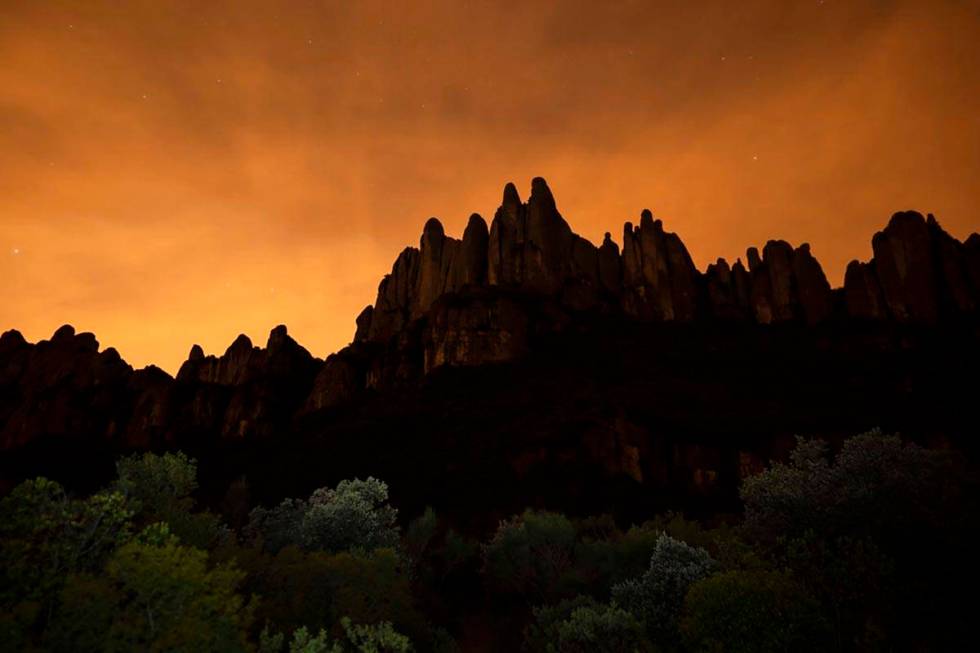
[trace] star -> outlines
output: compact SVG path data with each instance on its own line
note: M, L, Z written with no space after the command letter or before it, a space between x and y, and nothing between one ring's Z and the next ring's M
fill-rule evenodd
M11 250L13 255L19 255L21 252L22 251L18 248L16 247Z
M753 155L752 159L754 160L752 161L757 161L758 159L759 158L755 155Z

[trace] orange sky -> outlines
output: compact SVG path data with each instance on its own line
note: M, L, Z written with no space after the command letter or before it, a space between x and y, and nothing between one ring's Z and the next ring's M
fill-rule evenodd
M349 342L358 310L374 300L377 283L404 245L416 244L425 218L436 214L457 237L472 210L491 218L505 181L514 180L525 195L532 175L546 176L572 229L597 242L608 229L619 242L623 223L648 206L682 237L699 267L777 237L810 244L836 286L849 259L870 257L870 236L898 209L930 210L959 239L980 227L980 2L922 2L544 2L230 2L0 0L0 330L17 327L30 341L48 337L63 322L94 333L136 367L153 362L173 373L195 342L218 354L242 331L261 344L278 322L320 358Z

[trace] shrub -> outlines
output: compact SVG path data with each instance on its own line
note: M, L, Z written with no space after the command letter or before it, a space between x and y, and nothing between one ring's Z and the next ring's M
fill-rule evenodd
M341 481L335 489L325 488L317 489L307 501L288 499L273 509L255 508L250 515L249 531L252 536L260 538L265 547L273 553L288 545L300 546L305 549L335 552L358 549L369 551L377 548L392 547L398 545L397 510L389 505L387 484L374 478Z
M695 548L668 535L662 534L657 541L646 573L638 579L630 580L614 586L612 593L614 603L628 611L644 624L653 641L657 643L675 643L678 639L678 622L685 596L692 585L716 571L716 563L703 548Z
M546 652L554 649L555 644L559 639L559 625L570 618L572 613L579 608L597 608L601 605L592 597L585 595L580 595L570 599L565 599L556 604L537 607L533 609L533 621L525 628L524 637L524 650L533 653Z
M569 618L558 625L558 653L617 653L647 651L652 649L645 635L643 627L630 613L615 606L599 606L597 607L579 607L572 612Z
M691 588L686 598L681 629L685 643L691 651L725 651L729 653L761 653L791 651L823 651L828 647L828 631L819 611L819 605L786 573L759 571L731 571L698 581Z
M520 516L502 522L490 542L483 547L484 572L491 585L501 591L522 594L541 602L559 597L568 590L564 586L572 569L576 545L576 532L571 522L563 515L528 510Z

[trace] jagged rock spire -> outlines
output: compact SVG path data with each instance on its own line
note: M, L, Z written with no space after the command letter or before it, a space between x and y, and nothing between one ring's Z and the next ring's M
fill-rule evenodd
M641 211L638 225L625 222L621 250L607 232L599 248L573 232L558 210L554 196L543 177L535 177L525 204L513 182L506 184L490 227L478 214L471 215L461 241L446 235L441 223L433 217L425 224L419 247L404 250L380 285L375 306L358 317L357 341L389 339L413 321L423 317L440 298L468 287L500 287L552 297L571 310L590 310L604 305L641 319L689 321L702 318L744 319L764 324L784 322L822 323L837 313L869 319L932 322L943 312L970 313L980 307L980 235L963 244L946 234L931 215L928 220L913 212L898 213L873 240L875 258L867 264L851 263L838 307L825 274L806 242L796 247L783 240L769 240L761 250L750 246L746 252L747 267L741 259L730 265L721 258L700 274L679 236L667 230L648 208Z

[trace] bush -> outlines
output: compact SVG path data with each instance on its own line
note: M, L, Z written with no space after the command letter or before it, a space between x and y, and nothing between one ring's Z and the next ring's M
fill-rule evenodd
M817 603L786 573L759 571L731 571L701 580L693 585L687 595L681 627L684 641L691 651L724 651L728 653L761 653L791 651L823 651L829 647L828 631Z
M579 595L574 598L563 600L556 604L537 607L533 609L533 621L525 628L524 637L524 650L533 653L546 652L554 649L555 643L559 641L559 625L569 619L574 611L580 608L599 608L600 604L592 597L585 595Z
M645 635L643 627L631 614L615 606L599 606L597 607L579 607L572 612L569 618L558 625L558 643L557 652L562 653L615 653L647 651L652 649Z
M654 642L669 644L678 641L678 622L685 596L691 585L713 573L717 565L704 549L696 548L663 533L657 541L650 560L649 568L641 578L627 581L613 587L612 594L614 603L628 611L645 625L647 631Z
M571 522L563 515L528 510L520 516L501 523L493 538L483 547L484 573L492 586L503 592L522 594L541 603L565 595L573 564L576 546L576 532Z
M323 488L316 490L306 502L289 498L273 509L255 508L250 515L249 532L255 537L259 537L266 548L273 552L290 545L300 546L307 550L338 552L358 549L368 551L378 548L391 547L398 545L397 511L388 504L388 490L386 484L374 478L341 481L335 489Z
M294 631L288 646L288 653L410 653L414 650L409 639L396 631L390 623L382 622L375 624L355 624L347 617L341 620L343 635L338 639L331 639L326 631L322 629L313 636L305 626L298 628ZM286 638L280 633L273 634L265 627L260 636L259 653L282 653Z

